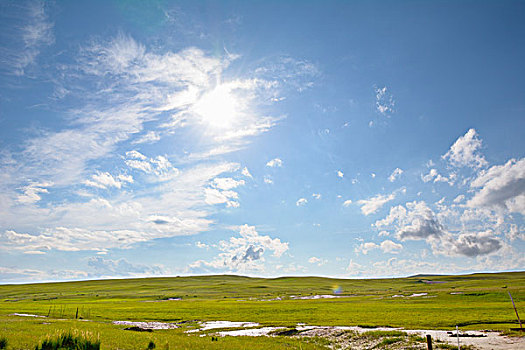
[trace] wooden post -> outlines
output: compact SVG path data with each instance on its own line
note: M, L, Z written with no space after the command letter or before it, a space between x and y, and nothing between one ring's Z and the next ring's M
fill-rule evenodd
M427 334L426 336L427 344L427 348L428 350L432 350L432 344L431 335Z
M520 329L522 329L522 324L518 314L518 312L516 308L515 304L511 295L510 291L508 291L508 293L511 299L514 309L520 325Z
M460 342L459 333L459 329L457 325L456 326L457 342L458 343L457 348L458 346L458 350L460 350Z
M79 310L77 306L76 312L75 319L78 319L78 312Z

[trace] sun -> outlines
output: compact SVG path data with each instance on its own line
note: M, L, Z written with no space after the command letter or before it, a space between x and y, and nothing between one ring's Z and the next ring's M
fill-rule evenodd
M240 112L240 108L238 99L232 92L233 87L227 84L220 84L210 91L204 94L196 104L194 110L199 117L206 123L215 128L229 128L239 116Z

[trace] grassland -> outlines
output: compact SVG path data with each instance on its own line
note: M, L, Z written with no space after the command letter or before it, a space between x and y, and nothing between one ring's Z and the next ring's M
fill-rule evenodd
M172 330L156 330L151 333L126 331L110 322L117 320L175 322L186 322L185 327L195 325L197 321L211 321L218 320L257 322L264 326L290 327L302 322L310 325L365 326L387 326L411 329L451 329L458 325L464 329L492 329L505 331L518 325L508 294L510 290L520 311L525 308L525 272L493 274L478 274L462 276L420 276L398 279L348 280L313 277L291 277L272 279L250 278L238 276L210 276L111 280L15 285L0 285L0 336L8 337L8 348L17 349L32 348L47 335L61 331L73 330L87 332L101 338L102 349L145 349L150 341L154 341L158 348L185 348L189 349L210 348L252 349L317 348L321 345L315 341L286 337L265 338L225 337L214 343L207 337L186 334L183 328ZM337 285L341 289L340 298L296 300L292 296L330 295ZM17 317L14 312L47 316L43 318Z

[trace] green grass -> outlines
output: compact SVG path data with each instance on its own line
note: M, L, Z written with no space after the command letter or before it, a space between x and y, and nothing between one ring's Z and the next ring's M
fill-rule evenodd
M56 335L43 340L40 344L35 347L35 350L100 350L100 339L95 339L90 335L85 333L83 334L78 334L78 332L67 332Z
M168 347L172 349L185 348L191 349L220 348L241 349L316 348L314 343L288 337L265 338L225 337L212 342L211 338L185 334L183 329L170 330L147 333L124 331L124 327L110 324L115 320L175 322L224 320L258 322L264 326L295 327L298 322L311 325L364 326L387 326L420 329L455 329L456 324L465 329L493 329L507 332L518 325L507 292L512 292L519 312L525 307L525 272L515 273L479 274L460 276L421 276L397 279L348 280L313 277L289 277L272 279L252 278L237 276L208 276L112 280L14 285L0 285L0 333L9 339L9 349L32 348L50 334L74 329L100 334L101 349L146 349L152 340L158 350ZM307 300L292 300L291 296L330 294L336 285L342 288L344 298ZM16 317L12 313L24 313L49 316L45 318ZM428 293L421 297L391 298L396 294L411 295L415 293ZM281 297L281 301L261 301ZM169 298L183 298L176 301L168 301ZM382 337L398 337L393 333Z

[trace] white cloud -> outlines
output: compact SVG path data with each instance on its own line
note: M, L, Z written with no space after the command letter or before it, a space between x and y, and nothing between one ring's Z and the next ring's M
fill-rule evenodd
M18 196L17 200L21 203L28 204L35 203L41 200L39 193L50 193L45 187L50 187L54 185L49 182L43 182L41 183L37 182L33 182L28 185L21 188L23 194Z
M278 158L274 158L266 163L266 166L269 167L282 167L283 162L282 161L282 160Z
M373 178L377 177L376 176L376 174L374 173L372 173L369 175Z
M362 274L363 270L364 267L358 263L354 262L353 259L350 259L349 263L346 269L347 273L350 275L354 276Z
M253 177L249 171L247 167L244 167L241 173L244 176L249 178L253 178Z
M421 175L421 177L422 181L426 183L432 181L435 183L440 182L446 182L450 185L453 186L456 175L453 172L450 176L450 178L445 177L438 173L437 169L432 168L427 175Z
M357 253L363 253L361 254L367 255L369 251L379 248L379 247L376 243L370 242L364 242L366 243L362 243L357 247L353 250Z
M272 184L274 183L272 178L268 175L264 177L264 182L267 184Z
M458 167L467 166L473 168L480 168L488 164L483 155L479 154L478 151L482 146L482 140L478 138L477 132L473 129L469 129L465 135L458 138L446 154L441 157L447 160L453 165Z
M314 256L308 259L308 262L312 264L318 264L316 265L321 266L327 263L328 261L326 259L322 259Z
M156 181L167 181L178 176L180 172L179 169L175 168L168 159L164 156L159 155L154 158L148 158L142 154L136 151L130 151L126 153L125 165L134 170L139 170L153 177L150 178Z
M235 180L232 178L215 178L214 180L213 178L212 186L218 189L223 190L229 190L245 184L245 180Z
M148 132L136 140L135 140L131 143L133 144L152 143L159 141L161 138L161 137L158 132L152 131L148 131Z
M440 242L443 246L434 250L439 250L439 253L446 255L456 256L461 255L469 257L473 257L490 254L499 250L502 246L501 240L495 236L493 232L487 231L488 232L472 233L463 233L456 237L447 234Z
M205 203L212 205L226 203L227 207L235 207L233 208L239 207L239 203L234 200L238 199L238 193L234 191L221 191L215 188L205 188L205 198L206 196Z
M0 13L0 22L9 21L11 24L9 28L4 34L3 38L9 42L4 42L0 51L0 61L4 67L9 68L9 73L20 76L27 75L26 71L34 66L41 51L54 43L53 24L50 20L46 12L46 1L26 1L24 2L17 2L15 6L5 3L2 5ZM3 6L9 6L8 10Z
M350 200L346 200L343 202L343 206L346 207L350 206L352 204L352 200L348 199Z
M465 196L461 194L457 196L453 201L453 202L457 204L462 202L465 198Z
M344 176L344 173L342 171L338 170L337 172L337 176L341 178L345 177Z
M318 193L314 193L313 192L312 197L318 200L321 199L322 195Z
M370 251L376 249L381 249L385 253L397 254L403 247L402 245L394 242L390 240L385 240L379 244L379 245L373 242L366 242L362 243L357 247L353 250L357 253L361 253L365 255Z
M471 188L480 188L467 203L468 207L479 208L486 208L501 212L513 212L525 215L525 157L517 161L514 159L509 160L506 164L499 166L494 166L485 171L481 172L478 177L471 182Z
M396 168L389 177L388 179L390 182L394 182L403 172L403 170L399 168Z
M392 95L388 91L386 86L382 88L375 88L376 98L376 110L382 115L389 117L394 111L395 102Z
M399 250L403 249L403 246L390 240L386 240L382 242L381 242L380 246L381 250L385 253L389 253L396 254L400 251Z
M115 178L107 172L99 172L91 176L92 180L85 180L83 183L88 186L95 187L103 189L107 189L109 187L114 187L120 189L124 183L133 183L133 178L129 175L120 175Z
M358 200L357 203L361 206L361 210L364 215L369 215L374 213L378 211L386 203L395 199L395 193L387 195L383 195L379 194L375 196L365 200Z
M195 246L201 249L209 249L209 245L206 244L202 242L198 241L196 243L195 241Z
M402 241L407 240L411 240L426 239L433 236L436 237L442 235L444 232L444 226L439 222L434 213L423 201L419 202L415 201L413 202L406 203L406 209L401 205L391 208L389 215L384 219L378 221L373 225L379 228L387 227L397 222L396 233L397 238Z
M381 230L383 231L380 231L378 235L380 236L378 237L388 236L391 234L387 231L385 230Z
M308 202L308 200L304 198L301 198L297 200L296 205L297 206L303 206L307 204Z
M288 250L288 243L283 242L279 239L259 235L253 226L244 225L239 227L239 231L240 237L231 237L229 241L222 241L218 244L221 251L216 258L211 261L198 260L188 266L189 271L196 271L200 270L211 271L237 271L241 272L254 271L260 272L264 270L265 257L264 256L266 251L273 251L272 257L279 258Z
M122 258L117 260L105 259L99 256L89 258L87 263L89 267L93 268L96 272L98 276L110 277L115 276L140 276L159 275L163 273L163 269L159 265L150 266L139 264L134 264Z

